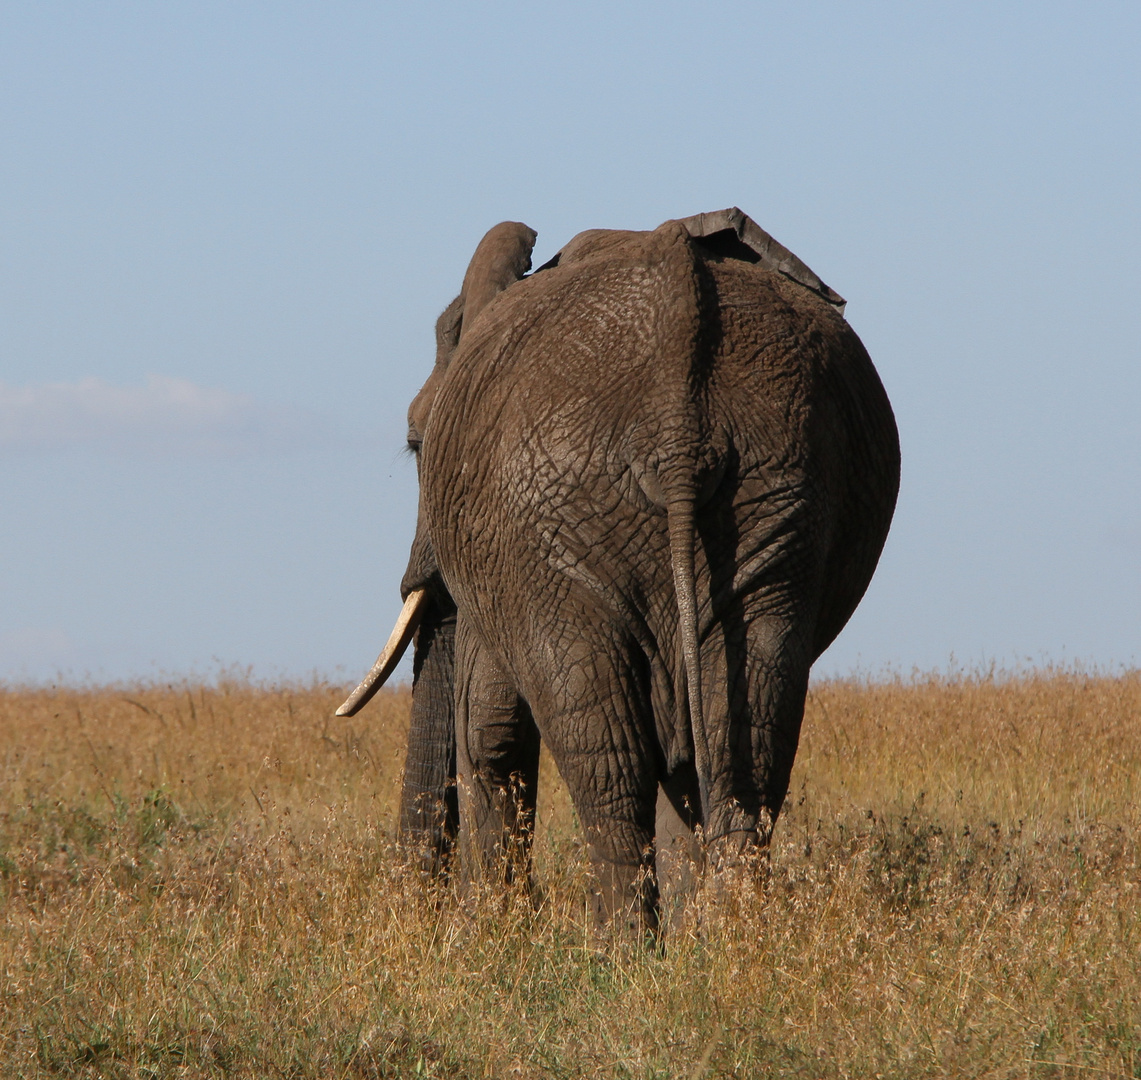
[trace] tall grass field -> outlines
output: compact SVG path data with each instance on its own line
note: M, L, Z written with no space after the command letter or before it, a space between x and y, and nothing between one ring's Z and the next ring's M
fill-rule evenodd
M1141 672L1110 676L1053 670L1007 677L969 676L816 684L810 694L799 753L766 879L705 888L670 929L664 950L596 947L587 916L587 862L564 788L545 759L535 850L535 895L463 897L403 866L393 833L410 699L407 690L386 691L354 721L333 719L342 686L271 687L242 682L0 691L0 1078L27 1077L810 1077L1141 1077Z

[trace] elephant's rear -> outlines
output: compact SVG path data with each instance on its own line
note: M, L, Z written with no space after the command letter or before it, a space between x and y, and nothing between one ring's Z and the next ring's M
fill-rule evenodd
M596 250L508 289L450 370L440 410L448 426L434 431L424 492L433 508L441 563L475 621L524 667L536 654L537 638L558 631L535 613L574 593L609 621L628 625L648 656L658 711L677 702L677 607L663 481L690 475L696 534L694 549L700 623L716 625L733 602L750 611L783 606L792 611L811 662L838 634L867 588L890 525L899 479L899 441L887 396L859 339L835 308L799 284L736 258L722 258L665 226L651 234L598 234Z

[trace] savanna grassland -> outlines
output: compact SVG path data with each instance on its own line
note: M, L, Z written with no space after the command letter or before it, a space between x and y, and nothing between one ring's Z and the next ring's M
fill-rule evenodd
M1054 670L1005 678L964 677L815 685L766 885L733 884L702 894L671 933L664 956L627 946L599 954L585 919L585 867L576 826L559 780L546 761L535 856L539 897L462 901L403 868L392 841L409 694L387 690L354 722L332 719L342 687L261 687L223 680L214 685L0 691L0 1076L145 1077L1141 1077L1141 673L1110 677Z

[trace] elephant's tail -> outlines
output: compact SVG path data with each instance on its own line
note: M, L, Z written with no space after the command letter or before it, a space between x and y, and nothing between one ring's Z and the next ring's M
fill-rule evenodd
M665 493L671 560L678 611L682 662L677 665L675 693L679 715L687 704L700 795L702 819L708 826L709 818L710 757L703 712L695 557L695 520L696 492L692 474L686 483L675 481Z
M679 222L666 222L650 235L651 265L660 277L660 293L671 298L669 303L650 307L649 336L656 341L653 367L654 377L645 406L656 438L643 459L656 482L655 502L666 509L671 561L678 612L679 661L675 663L675 699L679 722L687 711L700 796L702 820L709 828L711 772L710 752L703 707L696 563L696 513L706 489L712 490L722 470L704 411L705 393L703 387L713 367L705 324L709 306L717 298L708 289L702 261L685 227Z

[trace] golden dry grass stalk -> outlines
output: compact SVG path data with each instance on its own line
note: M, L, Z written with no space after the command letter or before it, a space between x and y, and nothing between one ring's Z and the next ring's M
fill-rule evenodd
M545 761L536 850L537 907L519 895L462 902L403 867L391 841L410 696L387 690L355 721L333 720L343 687L182 686L0 691L0 1075L7 1077L351 1076L852 1077L890 1076L1141 1077L1141 865L1141 677L1050 671L1010 678L923 678L886 684L821 683L811 693L796 767L765 887L738 883L706 891L673 930L665 956L624 948L602 957L593 949L585 915L586 869L575 824L557 776Z

